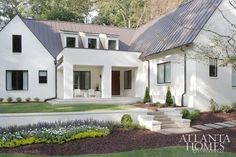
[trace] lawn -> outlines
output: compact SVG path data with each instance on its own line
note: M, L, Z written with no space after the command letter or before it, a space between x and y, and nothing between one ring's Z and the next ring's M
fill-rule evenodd
M195 153L195 154L191 151L187 151L185 147L165 147L167 148L151 149L141 150L125 152L118 153L104 154L85 155L73 156L69 156L72 157L181 157L179 156L184 157L235 157L236 155L235 153ZM28 155L20 154L5 154L4 153L0 154L1 157L41 157L39 156ZM70 157L68 156L60 156L63 157Z
M103 110L122 110L130 108L130 106L124 105L96 104L64 104L52 105L48 103L0 103L0 113L37 113L42 112L40 113L55 112L77 112L84 111Z

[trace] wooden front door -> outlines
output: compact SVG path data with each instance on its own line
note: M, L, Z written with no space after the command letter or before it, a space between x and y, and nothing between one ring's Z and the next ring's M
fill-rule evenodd
M112 95L120 95L120 71L112 71Z

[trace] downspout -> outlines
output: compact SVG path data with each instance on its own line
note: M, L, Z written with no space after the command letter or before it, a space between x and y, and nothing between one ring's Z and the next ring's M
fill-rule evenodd
M184 57L184 91L181 98L181 105L183 108L184 104L184 96L186 95L187 91L187 57L185 52ZM181 46L181 50L184 52L183 48Z
M148 60L148 89L149 89L149 92L150 92L150 60ZM149 94L150 94L150 93Z
M45 99L44 101L46 102L57 98L57 67L58 67L57 63L57 59L56 58L54 62L55 66L55 96L51 98Z

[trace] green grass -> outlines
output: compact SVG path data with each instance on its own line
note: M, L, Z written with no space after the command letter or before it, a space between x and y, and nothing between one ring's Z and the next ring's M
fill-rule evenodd
M0 103L0 113L39 113L39 112L43 113L52 112L77 112L84 111L103 110L122 110L130 108L130 106L124 105L119 105L101 104L63 104L53 105L46 103Z
M133 151L117 153L105 154L86 155L76 156L70 156L73 157L235 157L236 155L235 153L194 153L191 151L187 151L185 147L165 147L167 148L152 149L148 149ZM1 157L40 157L38 156L27 155L21 154L0 154ZM70 157L68 156L62 156L65 157Z

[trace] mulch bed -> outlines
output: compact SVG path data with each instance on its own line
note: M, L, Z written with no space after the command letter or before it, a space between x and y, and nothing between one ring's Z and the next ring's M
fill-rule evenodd
M209 112L201 113L200 117L196 120L194 120L191 124L191 125L195 125L211 123L221 122L233 120L236 120L236 111L233 111L229 113L221 113L223 112L217 113L213 113Z
M119 129L115 129L112 134L106 137L100 138L95 138L85 139L74 141L59 145L55 144L36 144L10 149L0 149L0 152L22 153L38 155L72 155L87 154L106 153L119 152L135 150L150 148L156 148L169 146L186 145L183 143L179 143L182 135L165 135L158 133L152 132L145 130L133 130ZM228 134L231 142L232 143L225 145L225 151L236 152L236 127L232 128L228 128L212 130L198 132L197 134Z

